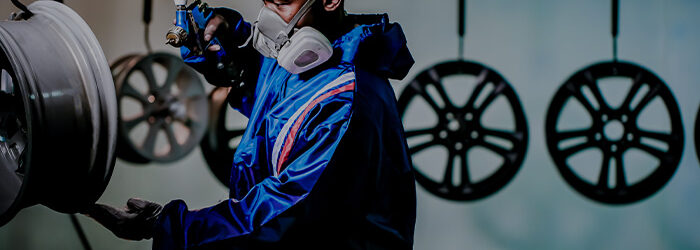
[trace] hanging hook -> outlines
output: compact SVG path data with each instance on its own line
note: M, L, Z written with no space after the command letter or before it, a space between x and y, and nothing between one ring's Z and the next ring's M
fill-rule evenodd
M460 61L463 60L464 52L464 38L466 34L466 0L459 0L458 11L459 11L458 30L459 41L458 50L458 57Z
M146 48L148 53L152 53L152 49L150 44L149 33L149 28L152 17L152 0L144 0L143 14L144 32L144 40Z
M619 31L619 0L612 0L612 30L611 30L613 41L613 61L617 63L617 39Z
M152 17L151 19L152 13L152 0L144 0L143 15L143 22L148 25L149 24L150 24Z
M30 17L34 15L25 5L21 3L17 0L11 0L11 3L14 5L24 13L21 16L21 18L25 19L25 20L30 18Z

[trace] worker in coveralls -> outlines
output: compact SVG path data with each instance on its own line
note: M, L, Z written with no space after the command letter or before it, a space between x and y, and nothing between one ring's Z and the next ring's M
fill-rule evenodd
M224 67L214 59L216 52L223 50L248 67L245 84L234 86L228 97L229 104L250 119L234 158L230 179L230 199L210 207L191 211L182 200L175 200L164 206L138 199L130 199L124 209L97 204L86 213L123 239L138 240L153 238L153 249L412 249L416 210L415 184L403 127L397 111L395 94L387 79L404 79L414 62L406 44L404 33L398 24L389 22L387 15L349 15L344 12L344 0L264 0L262 10L254 23L245 22L239 13L231 9L217 8L207 22L203 40L219 39L222 45L208 46L205 54L197 56L187 46L180 49L186 63L202 73L210 83L220 86L229 84Z

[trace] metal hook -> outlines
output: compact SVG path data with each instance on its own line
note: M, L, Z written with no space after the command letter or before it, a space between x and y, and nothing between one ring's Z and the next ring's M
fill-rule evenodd
M467 6L466 0L459 0L458 5L459 16L458 19L458 33L459 39L458 52L458 56L459 60L463 60L464 48L464 38L466 34L466 4Z
M152 17L152 0L144 0L143 13L144 33L144 42L148 53L152 53L152 48L151 48L149 36L150 30L150 25Z
M612 0L612 26L612 30L611 30L613 41L613 61L617 61L617 39L619 32L619 0Z
M19 9L24 12L21 16L21 18L25 19L25 20L29 18L34 15L25 5L21 3L17 0L11 0L11 3L17 7Z

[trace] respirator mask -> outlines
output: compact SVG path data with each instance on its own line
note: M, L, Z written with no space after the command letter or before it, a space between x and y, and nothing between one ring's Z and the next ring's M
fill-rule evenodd
M253 25L253 31L250 38L243 46L245 46L252 41L254 48L264 56L277 59L279 65L292 74L299 74L307 71L327 61L333 55L333 48L329 40L319 31L311 27L306 26L299 29L294 28L299 20L310 10L315 0L307 0L293 18L290 23L286 23L277 13L266 7L262 8L257 19Z

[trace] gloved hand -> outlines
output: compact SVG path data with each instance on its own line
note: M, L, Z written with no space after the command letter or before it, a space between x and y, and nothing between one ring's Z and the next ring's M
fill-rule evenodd
M199 22L207 22L204 24L196 23L201 32L201 43L205 50L200 52L199 48L193 48L194 44L190 44L180 47L180 53L185 63L203 75L210 84L222 87L237 87L241 81L246 81L244 74L257 77L257 70L261 59L258 53L250 46L246 48L239 48L238 46L244 44L250 36L252 30L250 24L245 22L242 17L237 11L227 8L210 8L211 15L207 15L207 21L199 20ZM215 37L220 44L209 44Z
M132 198L128 200L125 208L121 209L102 204L95 204L86 211L86 215L92 218L115 234L117 237L129 240L140 240L152 238L154 230L155 223L159 216L162 210L162 206L158 204L136 198Z
M204 42L210 42L214 35L218 35L226 40L229 40L228 36L231 35L226 32L227 28L228 30L229 25L224 16L219 14L215 11L216 14L207 22L206 27L204 33ZM217 44L207 47L208 51L218 51L222 48Z

